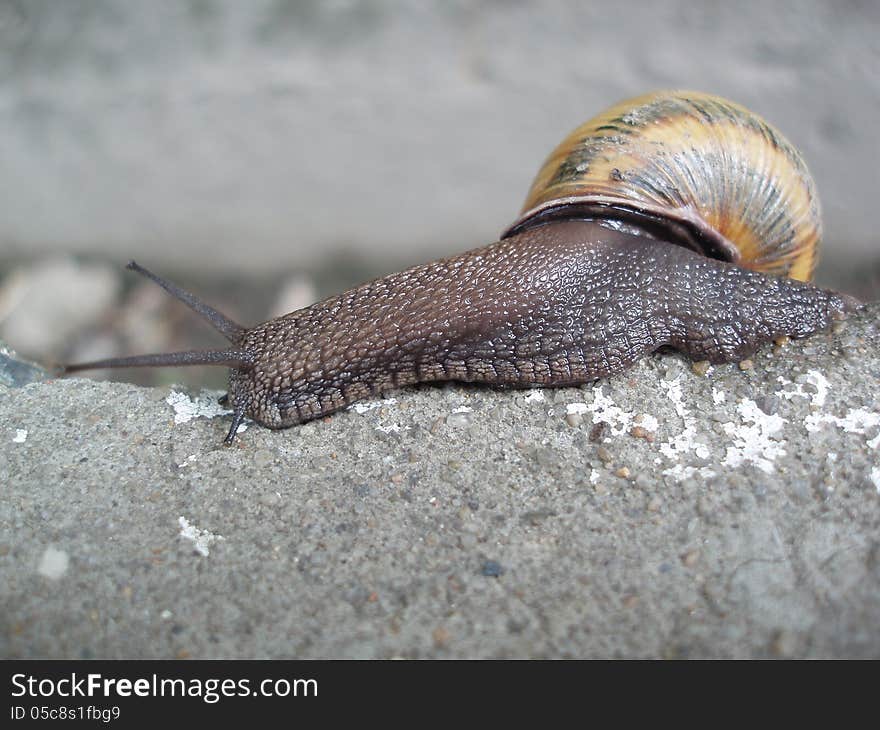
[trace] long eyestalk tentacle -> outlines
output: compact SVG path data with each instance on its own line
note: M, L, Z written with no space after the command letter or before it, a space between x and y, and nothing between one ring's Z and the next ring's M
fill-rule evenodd
M130 261L126 267L152 280L173 296L184 303L208 322L231 342L238 342L246 329L185 290L142 267L134 261Z

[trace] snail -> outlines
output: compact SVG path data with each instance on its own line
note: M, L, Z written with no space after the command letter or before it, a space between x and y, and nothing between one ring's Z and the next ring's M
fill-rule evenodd
M822 228L815 185L799 153L775 128L740 105L705 93L662 91L617 104L575 130L554 151L537 174L520 216L493 244L381 278L247 330L188 293L132 262L127 267L153 280L212 324L232 345L227 349L124 357L65 366L66 373L92 368L210 364L230 367L227 401L234 413L225 444L230 445L245 416L268 428L284 428L332 413L356 401L399 386L432 381L460 381L519 387L576 385L616 373L661 347L671 347L698 361L727 362L745 359L764 343L782 336L807 337L860 305L853 298L810 285Z

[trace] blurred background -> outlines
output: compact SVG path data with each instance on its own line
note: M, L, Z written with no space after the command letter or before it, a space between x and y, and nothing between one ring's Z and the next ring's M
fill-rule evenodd
M581 2L506 2L346 0L154 0L148 3L101 0L0 0L0 337L22 354L43 362L222 345L222 339L158 289L121 269L132 258L183 285L244 324L256 323L386 272L493 241L516 215L538 165L569 130L617 100L662 87L696 88L733 98L765 116L802 150L817 180L825 213L825 240L817 282L874 300L880 288L880 250L873 213L880 197L877 123L880 118L880 4L874 0ZM113 378L223 383L224 371L195 371L117 371Z

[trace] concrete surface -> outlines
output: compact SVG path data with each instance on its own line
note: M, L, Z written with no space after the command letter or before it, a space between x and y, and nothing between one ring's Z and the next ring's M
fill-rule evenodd
M0 260L56 253L85 253L122 262L133 257L164 271L274 272L358 257L396 267L489 242L512 221L542 160L569 130L617 100L663 87L695 88L732 97L766 116L801 148L817 179L826 215L827 262L877 261L874 210L880 195L876 122L880 99L880 4L875 2L728 0L641 2L528 1L512 3L455 1L175 0L121 3L110 0L5 0L0 6Z
M210 395L81 380L58 380L0 392L0 657L876 657L880 649L880 303L826 334L763 350L749 363L704 369L671 354L652 356L621 376L581 388L505 392L461 386L409 389L308 425L276 433L251 425L230 449L220 445L228 423Z

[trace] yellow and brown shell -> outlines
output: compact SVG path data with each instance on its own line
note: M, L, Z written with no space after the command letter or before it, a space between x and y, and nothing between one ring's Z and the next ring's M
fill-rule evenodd
M717 258L735 262L744 267L806 281L812 277L821 233L820 207L815 185L799 152L774 128L748 109L720 97L697 92L660 91L621 102L577 128L555 150L541 168L529 192L520 218L504 233L505 237L558 217L592 217L615 218L679 237L679 242Z

